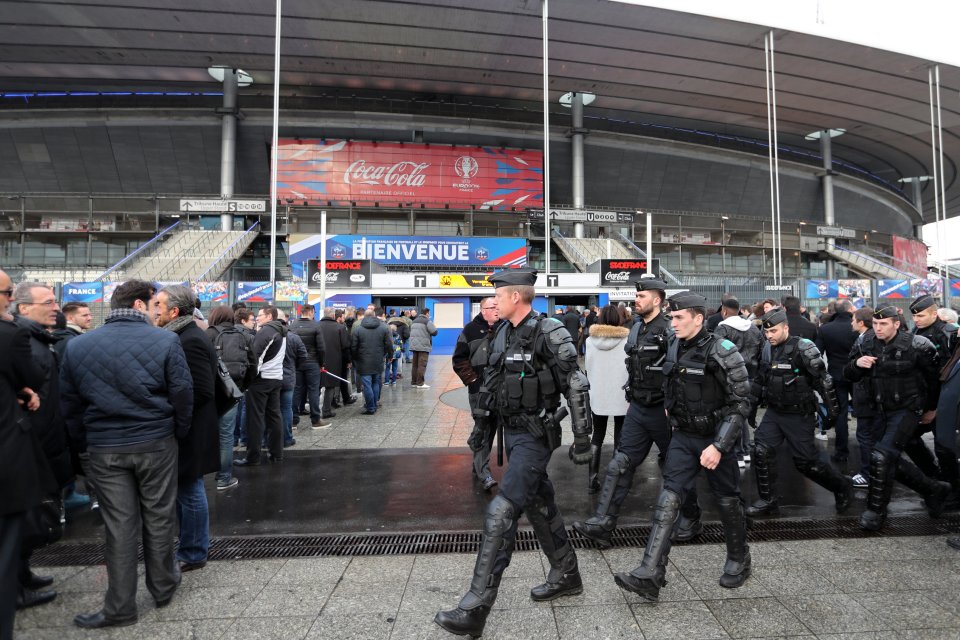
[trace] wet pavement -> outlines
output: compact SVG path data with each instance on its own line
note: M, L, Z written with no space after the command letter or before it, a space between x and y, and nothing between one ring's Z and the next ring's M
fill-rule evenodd
M578 551L586 589L583 595L538 605L527 597L528 589L544 578L545 561L539 552L517 552L504 580L485 638L696 638L816 636L870 638L960 638L960 553L945 546L942 536L754 543L754 575L742 589L727 591L715 585L723 562L723 545L705 544L675 547L660 605L643 604L614 585L611 573L631 569L642 556L641 548ZM360 403L339 410L331 428L313 431L306 417L282 463L236 470L240 485L226 492L209 491L212 537L381 532L477 532L488 496L470 476L471 455L464 445L472 425L463 388L451 369L449 356L431 358L425 390L410 388L407 378L383 390L383 406L374 417L360 415ZM437 608L454 606L469 584L474 554L413 555L218 561L187 575L171 606L157 611L140 583L141 621L137 626L106 632L85 632L71 626L72 615L99 607L106 582L103 566L58 567L40 571L57 575L58 600L17 616L18 638L128 637L225 638L448 638L431 620ZM812 520L834 517L833 496L797 474L788 455L781 455L780 492L783 496L781 519ZM591 514L594 497L586 492L587 470L568 462L563 447L548 467L567 524ZM647 524L661 482L655 449L639 469L620 521L623 525ZM103 539L99 515L72 512L63 544ZM898 486L890 510L893 515L924 514L920 498ZM707 485L700 482L706 521L718 520ZM746 499L756 498L751 473L743 474ZM863 509L864 491L858 489L851 515ZM604 462L612 455L612 425L606 439ZM834 445L832 439L817 444L829 453ZM855 445L848 471L857 471Z

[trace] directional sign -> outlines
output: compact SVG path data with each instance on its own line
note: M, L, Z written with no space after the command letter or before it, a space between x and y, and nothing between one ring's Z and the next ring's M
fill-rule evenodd
M414 284L415 288L425 288L427 285L427 279L425 275L414 275Z
M549 274L547 277L547 287L559 287L559 279L557 275L553 274Z
M180 211L189 212L207 212L218 213L222 212L237 213L262 213L266 211L266 203L262 200L211 199L180 199Z

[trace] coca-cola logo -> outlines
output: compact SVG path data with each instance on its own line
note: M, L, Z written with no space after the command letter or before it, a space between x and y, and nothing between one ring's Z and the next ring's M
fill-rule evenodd
M368 164L364 159L359 159L350 164L344 174L344 183L349 184L355 184L420 187L424 186L426 177L425 171L431 165L427 163L420 163L409 161L401 161L391 165L383 164Z
M326 274L326 283L336 282L339 276L339 272L329 272L329 270ZM323 275L318 271L313 274L311 278L312 282L319 283L323 281Z
M619 272L607 272L604 277L606 281L611 282L628 282L631 275L629 271L623 271Z

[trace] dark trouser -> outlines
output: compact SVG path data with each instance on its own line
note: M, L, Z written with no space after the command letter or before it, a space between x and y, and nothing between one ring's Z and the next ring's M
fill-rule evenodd
M593 413L593 432L591 438L591 444L597 447L602 447L604 441L606 436L608 420L608 416ZM615 450L620 448L621 437L626 415L612 416L614 417L614 446Z
M619 445L617 450L629 457L629 464L616 486L609 506L606 512L612 515L617 515L620 507L630 490L635 469L644 461L652 446L656 444L660 452L667 452L672 436L672 431L661 403L647 407L631 401L626 415ZM607 469L608 475L615 472L611 467L613 463Z
M269 452L276 459L282 459L282 441L283 437L280 410L280 393L282 389L282 381L266 379L257 377L246 392L247 434L247 452L246 459L253 463L259 462L261 454L261 442L266 431Z
M480 418L474 417L475 422L473 430L468 440L468 444L473 452L473 471L477 479L482 480L491 475L489 460L493 442L496 432L495 419L488 417ZM468 397L471 409L475 408L478 394L472 393Z
M294 392L294 406L298 415L303 412L305 400L309 400L311 422L318 422L321 416L320 393L321 373L319 364L315 362L308 362L303 369L297 370L297 383Z
M174 539L177 534L176 505L178 448L174 437L137 448L154 449L140 453L106 453L99 451L90 451L90 465L98 490L106 537L106 561L108 581L103 611L108 618L129 618L136 615L138 532L142 534L147 589L156 601L168 599L177 587L179 576L174 563Z
M825 460L815 445L814 436L818 424L815 415L782 412L769 406L754 435L754 449L756 453L753 463L761 499L767 501L777 501L776 486L775 451L784 441L788 444L795 467L805 476L832 492L839 492L844 489L846 482L837 470Z
M695 488L696 478L702 470L706 473L709 486L716 497L740 497L739 481L740 477L736 456L731 452L722 454L720 462L715 469L709 470L701 466L700 457L704 450L714 442L714 437L701 437L674 430L668 449L666 461L663 468L663 488L677 494L683 502L689 492Z
M510 563L517 531L517 521L524 511L533 525L534 518L541 519L546 513L546 519L552 521L559 518L559 511L555 502L554 486L547 475L547 469L552 453L542 438L538 438L525 431L504 429L505 446L510 463L500 485L500 495L514 506L514 516L504 535L503 543L497 553L492 574L498 579ZM553 540L540 540L542 548L558 549L567 548L570 555L575 555L568 543L566 531L562 527L553 533ZM535 525L535 531L540 539L540 532ZM531 514L535 508L541 515Z
M851 388L849 384L835 377L834 382L839 409L839 413L834 423L835 435L835 456L839 458L847 458L849 455L849 444L848 425L849 403Z
M857 417L857 427L856 436L860 451L860 474L865 478L869 478L870 474L870 456L877 443L882 435L883 423L877 416Z
M411 382L412 386L419 386L424 384L425 373L430 353L422 351L413 351L413 356Z
M0 516L0 640L12 640L15 614L15 608L19 587L18 573L20 566L20 557L22 525L25 512L16 513Z
M336 387L323 387L322 412L322 416L329 416L332 412L332 403L336 391Z

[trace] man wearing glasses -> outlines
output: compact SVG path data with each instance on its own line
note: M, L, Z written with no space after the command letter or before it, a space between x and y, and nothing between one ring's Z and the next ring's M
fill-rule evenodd
M923 496L931 517L938 517L942 512L950 490L950 485L932 479L901 455L906 444L913 436L920 422L930 422L937 406L939 360L936 348L927 338L902 331L899 313L895 306L887 305L876 310L873 315L873 335L866 333L858 346L859 357L852 358L844 370L845 378L854 383L864 381L869 385L872 404L876 412L878 441L871 454L866 512L861 515L860 526L867 530L876 531L883 527L894 478Z
M490 471L489 458L495 433L493 422L489 416L477 416L477 400L484 369L488 360L489 337L500 323L496 300L493 296L481 300L480 312L472 321L465 326L458 338L452 358L452 365L455 372L468 387L470 407L475 419L473 430L467 442L474 454L473 471L478 481L482 482L484 490L490 491L497 483Z

